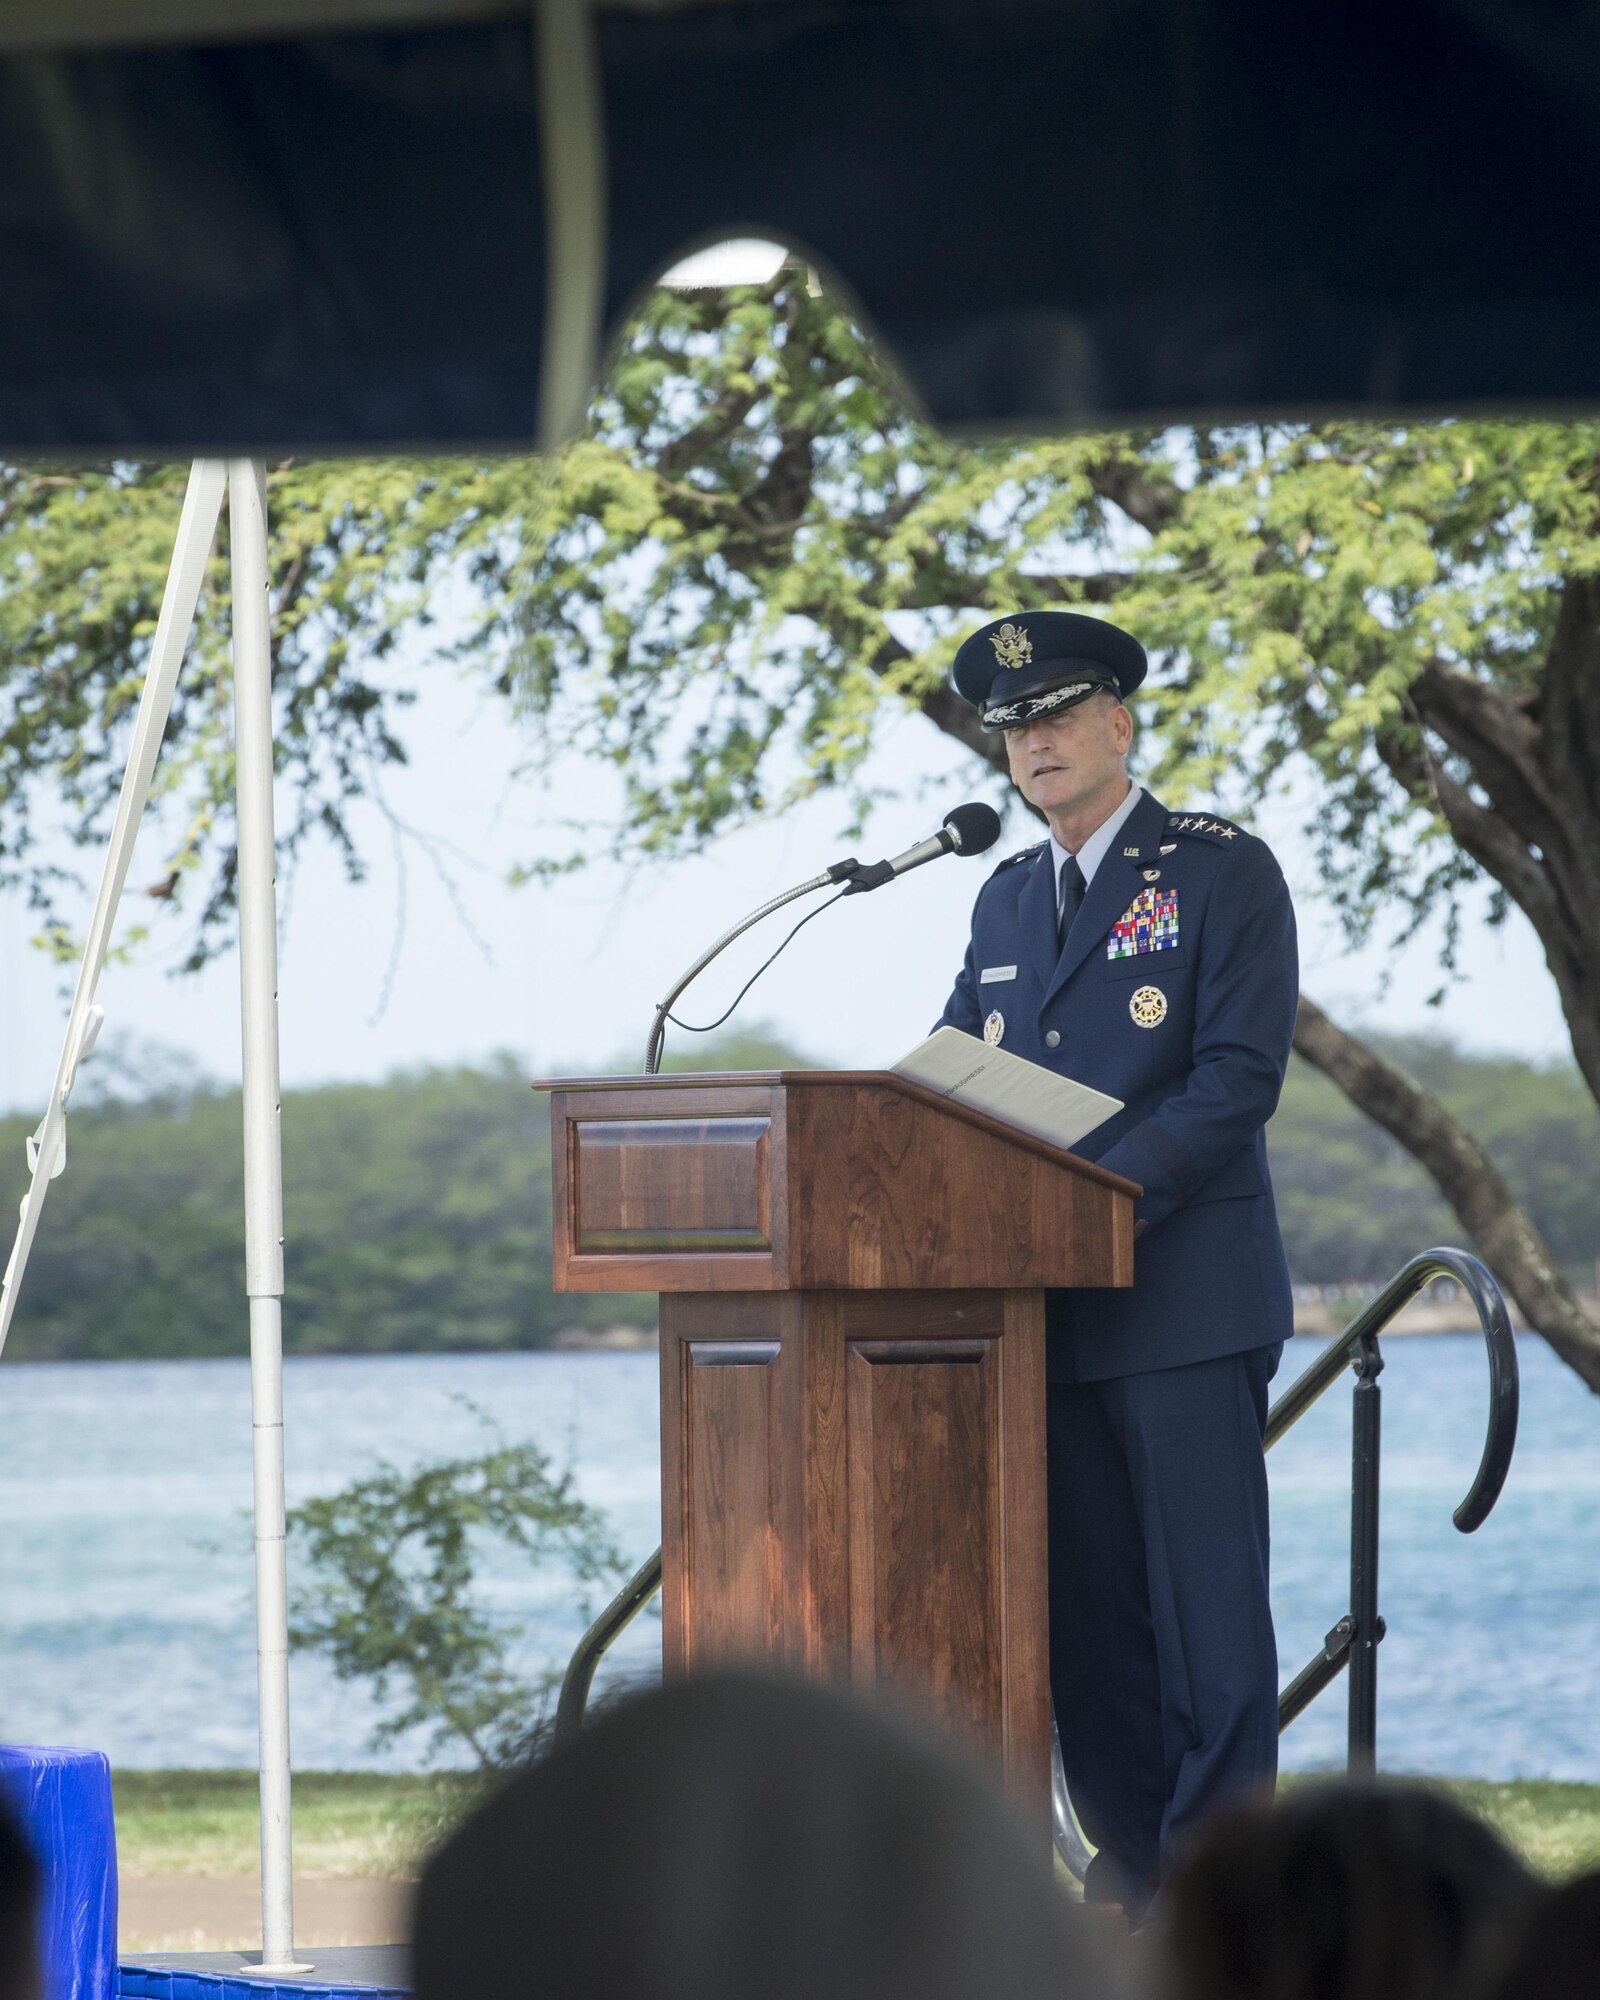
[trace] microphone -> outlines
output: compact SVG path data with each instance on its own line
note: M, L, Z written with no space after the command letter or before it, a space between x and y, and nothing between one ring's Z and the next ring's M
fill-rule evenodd
M908 870L950 852L966 855L983 852L998 840L1002 827L998 812L984 803L968 803L947 813L940 831L891 859L873 864L861 864L852 857L832 864L820 874L770 899L716 940L675 983L665 1000L658 1005L647 1044L643 1073L651 1076L659 1071L668 1019L684 1027L669 1011L685 988L731 943L760 920L792 902L819 889L843 884L837 895L808 914L802 924L843 895L875 889ZM715 1026L721 1025L760 975L794 935L793 931L748 982ZM710 1031L691 1027L692 1032Z
M965 856L980 854L995 844L1001 834L1001 821L997 812L987 804L972 802L951 810L944 820L939 832L917 843L891 859L857 867L846 888L844 894L864 893L883 885L914 868L952 852Z

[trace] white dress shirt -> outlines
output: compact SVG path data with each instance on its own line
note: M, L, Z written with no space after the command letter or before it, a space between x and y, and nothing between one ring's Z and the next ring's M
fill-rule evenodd
M1100 863L1143 795L1142 786L1132 782L1128 794L1108 819L1089 836L1075 857L1084 879L1086 892ZM1070 856L1051 831L1049 839L1055 874L1056 905L1060 907L1061 870Z

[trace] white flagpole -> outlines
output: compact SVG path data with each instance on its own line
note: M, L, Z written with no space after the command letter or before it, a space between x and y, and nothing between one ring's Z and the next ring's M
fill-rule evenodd
M277 929L268 555L264 466L242 459L229 462L236 726L236 780L240 914L247 1290L251 1357L260 1762L262 1945L261 1974L310 1970L294 1958L285 1498L282 1379L283 1218L277 991Z
M116 814L60 1056L44 1119L29 1145L32 1178L0 1292L0 1346L3 1350L50 1179L65 1165L65 1111L79 1064L92 1046L102 1018L94 999L169 715L180 668L221 509L227 470L221 460L198 460L192 465Z

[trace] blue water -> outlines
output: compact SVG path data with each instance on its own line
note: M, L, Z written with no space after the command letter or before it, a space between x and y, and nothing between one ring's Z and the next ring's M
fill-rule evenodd
M243 1361L5 1366L0 1372L0 1739L89 1743L125 1766L253 1765L255 1746L248 1371ZM1392 1341L1385 1376L1381 1601L1390 1631L1380 1653L1380 1760L1390 1767L1443 1773L1600 1779L1600 1406L1535 1338L1522 1340L1523 1420L1519 1452L1498 1510L1474 1537L1457 1535L1449 1519L1478 1462L1486 1402L1484 1355L1476 1336ZM399 1465L481 1448L483 1410L513 1439L533 1438L576 1470L583 1495L605 1509L629 1558L642 1559L659 1541L657 1366L654 1354L312 1358L287 1364L286 1435L291 1502L334 1490L386 1458ZM1338 1386L1272 1455L1275 1599L1284 1679L1308 1658L1346 1605L1350 1394ZM338 1684L318 1660L296 1656L292 1670L295 1762L304 1768L414 1766L423 1750L413 1742L374 1756L365 1743L377 1713L363 1689ZM528 1627L527 1664L564 1659L585 1621L561 1578L504 1561L484 1578L495 1611ZM1342 1682L1284 1738L1287 1768L1333 1765L1344 1753ZM641 1619L616 1657L637 1668L659 1644L659 1626ZM1282 1381L1314 1352L1306 1342L1288 1350Z

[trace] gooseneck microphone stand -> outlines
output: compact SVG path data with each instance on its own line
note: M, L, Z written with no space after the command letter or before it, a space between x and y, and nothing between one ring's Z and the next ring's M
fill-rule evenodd
M852 857L832 865L822 873L771 899L749 914L715 941L674 984L664 1001L659 1004L650 1032L644 1064L644 1075L659 1073L666 1027L671 1008L683 992L724 949L760 921L788 904L820 889L850 880L861 871L861 864Z
M731 943L758 922L789 903L823 888L844 884L841 895L870 892L898 878L902 874L950 852L971 856L988 850L1001 835L1001 821L994 808L984 803L968 803L947 813L939 831L892 858L864 865L852 856L831 865L825 871L763 904L716 940L679 979L656 1011L645 1054L644 1075L658 1074L671 1007L690 983ZM792 932L746 985L722 1019L723 1021L796 933Z

